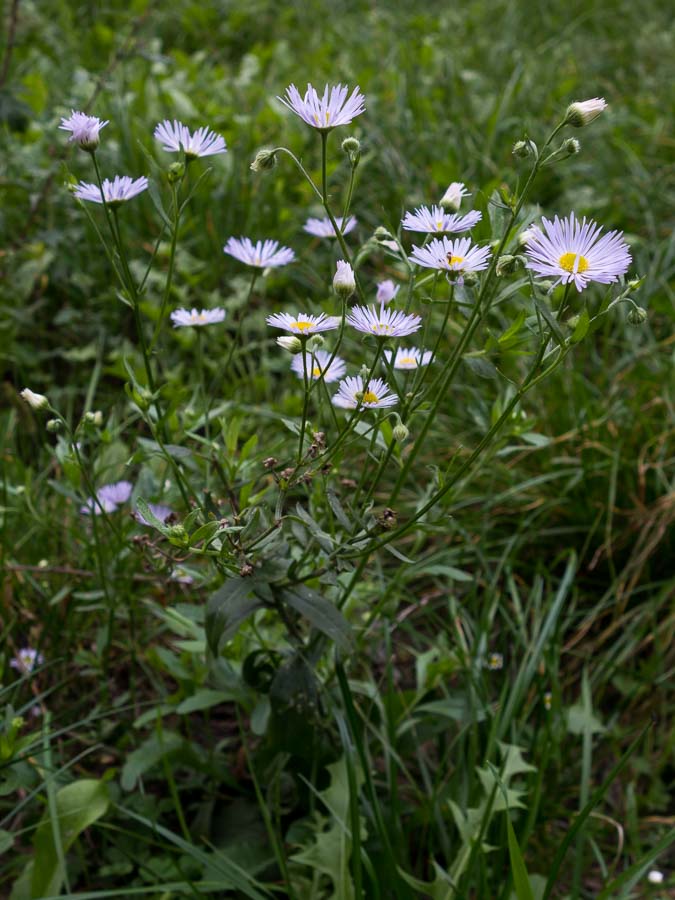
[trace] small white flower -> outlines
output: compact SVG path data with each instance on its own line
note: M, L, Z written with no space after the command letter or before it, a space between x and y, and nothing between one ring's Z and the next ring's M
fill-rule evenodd
M354 272L350 264L343 260L338 260L336 266L336 271L333 280L333 288L338 295L347 298L351 296L356 290L356 284Z
M170 317L174 327L197 326L202 326L222 322L225 318L226 313L224 309L220 308L215 308L211 310L197 310L195 307L191 310L181 308L172 312Z
M309 217L303 227L306 232L320 238L336 238L336 233L329 218L317 218ZM346 220L342 217L337 216L335 221L341 234L345 235L352 231L357 225L357 220L355 216L349 216Z
M222 137L205 126L198 129L193 133L183 124L174 119L173 122L167 119L157 125L154 131L154 138L161 142L163 149L169 152L178 152L182 149L185 153L187 159L210 156L227 152L226 143Z
M471 244L471 240L467 238L452 240L445 237L441 239L433 239L424 247L413 246L413 251L409 257L410 261L424 267L454 272L460 275L476 272L487 268L490 251L487 247L481 248Z
M421 366L426 366L431 362L432 356L432 351L422 351L417 348L397 348L395 356L391 350L385 350L384 353L389 362L393 359L393 368L400 370L411 370L416 369Z
M248 237L236 238L230 237L223 249L225 253L232 256L248 265L263 269L287 265L295 259L295 254L292 249L280 246L278 241L269 239L264 241L258 240L255 245Z
M72 110L70 117L62 118L59 129L72 132L69 141L77 143L80 148L89 151L93 151L98 147L100 140L99 133L102 128L109 124L109 120L102 121L98 117L90 116L82 112Z
M663 883L664 879L664 875L661 871L654 869L649 872L647 876L648 881L653 884L659 884Z
M391 279L387 279L377 284L377 290L376 301L381 304L386 304L392 301L396 296L401 286L395 284Z
M322 350L318 350L312 353L306 353L304 360L302 354L298 354L293 357L291 364L291 369L299 378L304 379L306 366L307 375L312 379L317 380L321 378L326 382L338 381L345 373L346 367L344 360L337 356L330 362L332 353Z
M504 661L502 653L491 653L488 657L486 662L487 668L494 671L501 670L503 667Z
M479 211L472 211L463 216L446 214L441 206L419 207L413 213L407 212L402 222L403 230L426 233L458 233L472 229L483 216Z
M170 575L170 580L180 584L188 585L194 583L194 577L185 569L183 567L177 566L172 571Z
M416 315L408 315L401 311L386 309L382 303L379 308L374 307L355 306L345 319L353 327L362 332L380 337L402 337L417 331L421 326L421 318Z
M628 270L631 262L631 255L621 232L613 231L600 237L602 229L594 221L584 218L580 223L572 212L568 218L561 220L556 216L553 222L542 218L545 233L538 229L534 230L526 245L527 266L539 275L557 278L556 284L573 282L579 293L592 281L607 284L614 282Z
M459 182L452 182L449 186L440 201L440 206L447 212L457 212L461 205L462 197L467 196L469 192L466 189L464 184Z
M46 408L49 406L49 399L44 395L34 392L27 388L20 391L20 395L33 409L38 410Z
M347 377L340 383L338 391L334 396L332 401L334 405L347 409L355 409L359 407L368 408L380 408L392 406L398 402L398 398L389 392L387 384L381 378L371 378L368 382L366 391L364 388L364 380L360 375Z
M292 315L288 313L277 313L267 317L266 321L268 325L287 331L295 335L308 335L338 328L340 324L340 317L326 316L323 312L317 316L305 314Z
M116 206L136 196L148 188L148 179L144 176L134 179L129 176L115 176L112 182L105 178L102 183L103 194L97 185L81 181L73 193L79 199L99 203L105 202L111 206Z
M588 125L596 118L607 108L607 104L603 98L595 98L585 101L578 101L569 105L566 114L566 123L575 127L582 127Z
M307 84L307 91L303 97L293 83L286 90L286 97L277 97L283 104L294 112L308 124L322 131L328 131L335 127L351 123L352 119L365 111L365 100L358 86L354 88L352 94L348 98L348 87L340 84L331 87L326 85L321 99L311 84Z
M23 673L29 673L37 666L44 664L44 656L33 648L28 647L20 649L15 657L10 662L10 667L15 669Z

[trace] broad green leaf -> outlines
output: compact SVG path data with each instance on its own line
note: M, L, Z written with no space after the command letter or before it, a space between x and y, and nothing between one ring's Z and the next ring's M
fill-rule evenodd
M232 637L241 623L254 612L262 607L263 603L254 593L256 582L251 578L235 577L226 580L222 586L210 596L207 604L205 624L207 642L214 655L218 654L220 646Z
M352 646L353 640L350 626L342 614L333 603L321 594L302 585L298 585L290 589L285 589L282 594L282 599L290 606L311 622L314 627L333 640L342 651L349 651Z
M186 714L206 709L232 700L231 694L221 691L205 688L196 691L196 693L182 701L176 708L176 712L182 714Z
M529 878L523 857L508 813L506 819L509 854L513 879L517 900L534 900Z
M589 313L585 307L580 315L579 315L578 320L570 337L570 342L574 344L579 343L586 335L589 329L590 323Z
M168 754L180 748L184 742L182 736L174 732L168 731L163 731L161 737L154 734L145 741L129 755L122 770L121 783L123 789L129 791L135 788L139 778L159 762Z

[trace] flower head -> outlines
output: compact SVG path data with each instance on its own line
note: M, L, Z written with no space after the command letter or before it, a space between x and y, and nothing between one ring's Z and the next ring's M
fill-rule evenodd
M144 176L134 179L129 176L115 176L112 182L108 179L102 181L103 192L99 189L98 185L81 181L74 192L74 196L82 200L99 203L105 202L111 206L116 206L136 196L148 188L148 179Z
M338 328L340 324L340 317L326 316L323 312L317 316L302 314L294 316L288 313L276 313L267 317L266 321L268 325L290 332L291 334L304 336Z
M169 152L179 152L182 148L187 159L210 156L227 152L225 140L221 136L204 126L191 133L188 127L174 119L173 122L167 119L157 125L154 131L154 138L161 142L163 149Z
M223 249L225 253L232 256L248 265L263 269L287 265L295 259L295 254L293 250L279 245L279 241L268 239L264 241L258 240L255 245L248 237L236 238L230 237Z
M417 348L397 348L395 356L391 350L385 350L384 353L389 362L393 359L393 368L401 370L409 370L416 369L421 366L425 366L430 363L433 355L431 351L422 351Z
M407 212L402 222L403 229L414 232L435 233L457 233L469 230L483 217L479 211L472 211L463 216L446 214L441 206L419 207L413 213Z
M342 259L336 262L336 271L333 280L333 287L336 293L344 298L348 298L355 292L356 288L355 274L350 264Z
M20 393L20 395L33 409L38 410L46 408L49 406L49 399L44 395L35 392L25 387Z
M309 83L304 98L293 83L286 90L286 97L277 97L283 104L294 112L308 124L322 131L327 131L337 126L351 123L352 119L365 111L365 100L358 86L354 88L352 94L348 97L348 87L340 84L331 87L326 85L321 99L313 86Z
M379 308L374 306L370 307L355 306L346 318L347 322L359 331L379 337L401 337L417 331L421 326L421 318L416 315L408 315L401 311L386 309L382 303Z
M542 218L545 233L539 230L532 231L525 246L528 267L540 275L557 277L556 284L573 282L579 293L592 281L606 284L614 282L627 271L631 262L631 255L621 232L613 231L601 236L601 227L591 220L584 219L580 222L572 212L568 218L561 220L556 216L553 222Z
M169 507L162 504L148 503L148 507L151 513L164 524L173 514L173 510ZM137 508L134 512L134 516L139 523L143 525L150 526L150 523L145 518L140 510Z
M290 367L297 376L304 379L306 366L307 375L314 380L322 378L326 383L336 381L345 374L346 366L344 360L337 356L331 361L332 354L323 350L318 350L310 354L306 353L304 360L302 354L298 354L293 357Z
M29 673L37 666L44 664L44 656L33 648L27 647L19 650L14 658L10 662L10 667L15 669L23 673Z
M487 268L490 251L486 248L480 248L472 244L469 238L451 240L445 237L441 239L433 239L424 247L413 246L413 251L409 258L413 262L424 267L454 272L460 275L476 272Z
M170 317L174 327L197 326L201 326L223 322L226 314L225 309L217 308L210 310L198 310L194 308L191 310L181 308L172 312Z
M376 301L381 304L386 304L392 301L396 296L400 288L400 285L395 285L391 279L387 279L377 284L377 290Z
M654 869L649 871L647 878L648 881L653 884L659 884L663 883L664 877L663 873L659 870Z
M494 671L503 669L504 659L502 653L491 653L488 657L486 662L487 668Z
M307 232L317 237L324 238L336 238L336 233L329 218L322 218L322 219L310 217L302 228ZM341 234L345 235L350 232L356 227L357 221L355 216L349 216L346 220L342 217L337 216L335 221Z
M460 207L463 196L467 196L469 192L466 189L464 184L459 182L453 182L448 187L440 201L440 206L447 212L457 212Z
M582 127L588 125L596 118L607 108L607 104L603 98L595 98L585 101L578 101L569 105L566 114L566 123L575 127Z
M99 133L109 122L109 120L102 121L98 117L90 116L82 112L72 110L69 118L62 117L59 129L72 132L68 141L77 143L79 147L90 152L96 149L100 143Z
M347 409L355 409L360 406L364 408L380 408L392 406L398 402L398 398L389 392L387 384L381 378L370 378L364 391L364 380L360 375L347 377L341 381L337 392L334 396L332 401L334 405Z
M126 502L129 498L132 492L133 486L129 481L121 480L121 481L102 486L96 492L96 497L88 499L84 505L80 508L80 512L85 515L93 514L97 515L101 513L101 508L106 513L111 513L117 510L118 506Z

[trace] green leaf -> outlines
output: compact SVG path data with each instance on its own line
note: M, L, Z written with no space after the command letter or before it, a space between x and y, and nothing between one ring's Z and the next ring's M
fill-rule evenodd
M254 595L256 584L255 580L251 578L236 577L229 579L215 592L210 596L207 604L205 624L207 642L213 653L218 654L220 646L232 637L241 623L253 613L264 605L262 600Z
M225 702L232 700L232 695L226 692L205 688L197 690L192 696L182 701L176 708L176 712L182 714L186 714L210 708Z
M573 344L579 343L586 335L589 329L590 323L590 315L585 307L580 315L579 315L577 323L574 328L572 335L570 337L570 342Z
M161 520L156 517L145 500L139 497L136 501L136 507L148 524L167 537L171 530Z
M14 838L13 834L3 829L0 829L0 854L2 854L9 850L13 846Z
M291 589L285 589L282 593L282 599L290 606L311 622L313 626L333 640L340 650L347 651L351 649L353 640L350 626L342 614L332 602L317 592L299 584Z
M181 735L170 731L162 731L161 737L157 735L152 735L135 750L129 754L122 770L121 783L123 789L129 791L136 787L138 779L169 754L183 746L184 740Z
M534 900L529 878L522 854L508 813L506 819L509 854L513 879L517 900Z

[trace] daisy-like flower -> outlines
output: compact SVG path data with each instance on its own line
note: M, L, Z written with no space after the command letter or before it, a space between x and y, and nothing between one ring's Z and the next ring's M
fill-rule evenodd
M391 350L385 350L384 353L388 360L393 361L393 368L401 370L409 370L416 369L421 366L425 366L430 363L433 355L431 351L422 351L417 348L397 348L395 356Z
M589 100L573 102L568 108L566 114L566 123L575 127L582 127L588 125L596 118L607 108L607 104L603 98L593 98Z
M463 216L455 214L451 215L446 214L441 206L419 207L413 213L407 212L402 222L403 229L414 232L433 233L458 233L472 229L483 216L479 211L472 211Z
M308 83L304 98L293 83L286 90L286 97L277 97L283 104L294 112L309 125L323 131L328 131L337 126L348 124L357 116L365 111L365 99L357 86L348 98L348 86L339 84L333 87L326 85L321 99L313 86Z
M395 284L391 279L387 279L377 284L377 292L376 299L379 304L386 304L392 301L396 296L401 286Z
M302 228L308 233L321 238L336 238L336 233L329 218L322 218L322 219L310 217ZM341 233L344 235L352 231L357 226L357 220L355 216L349 216L346 220L342 217L335 217L335 221Z
M91 116L79 111L71 110L71 117L62 117L59 129L72 132L68 141L77 143L80 148L91 152L98 147L100 140L99 133L102 128L109 124L109 120L103 121L97 117Z
M378 308L374 307L355 306L346 318L347 322L359 331L381 337L401 337L416 332L421 326L421 318L415 314L409 315L401 311L395 311L384 308L384 303Z
M176 120L171 121L167 119L157 125L153 134L156 140L161 141L163 149L169 152L179 152L183 150L187 160L219 154L227 152L226 143L222 136L209 130L206 126L202 127L191 133L188 127Z
M486 663L488 669L495 671L503 669L504 659L502 653L491 653L488 657Z
M462 197L466 196L470 193L466 189L464 184L459 182L453 182L448 187L440 201L440 206L447 212L457 212L461 206Z
M424 267L457 273L460 277L464 274L476 272L487 268L490 251L487 247L481 248L471 244L471 240L467 238L452 240L445 237L441 239L433 239L424 247L413 246L413 251L409 258L411 262Z
M99 203L105 202L111 206L116 206L136 196L146 190L148 186L148 179L144 176L134 179L129 176L118 176L114 177L112 183L108 178L102 181L103 192L99 189L98 185L81 181L73 193L79 199Z
M23 673L29 673L37 666L44 664L44 656L33 648L28 647L20 649L15 657L10 662L10 667L15 669Z
M129 498L132 492L133 486L129 481L121 480L121 481L105 485L98 489L96 493L96 498L89 498L84 505L80 508L80 512L85 515L93 514L97 515L101 513L101 506L104 512L109 513L116 511L119 505L125 503Z
M340 317L326 316L323 312L317 316L305 314L298 314L294 316L288 313L275 313L266 318L267 325L287 331L295 335L308 335L338 328L340 324Z
M173 513L173 510L169 507L162 504L148 503L148 508L153 515L163 523L165 523ZM139 509L134 510L134 518L142 525L150 526L150 524L145 518Z
M221 308L217 308L210 310L198 310L194 308L191 310L181 308L172 312L170 317L174 327L201 326L223 322L227 313Z
M315 380L322 378L326 382L338 381L345 373L346 367L344 360L337 356L330 362L332 353L322 350L307 354L304 362L302 354L298 354L293 357L291 364L291 368L298 377L304 379L305 365L309 377Z
M568 218L561 220L556 216L553 222L542 218L545 233L537 229L528 240L525 249L529 268L546 277L557 276L556 284L573 282L579 293L593 280L606 285L615 281L627 271L632 259L621 232L613 231L601 236L601 227L584 217L580 223L572 212Z
M355 409L360 406L364 408L380 408L392 406L398 402L398 398L390 392L386 383L381 378L371 378L368 382L367 387L364 391L364 380L360 375L347 377L341 381L337 392L333 398L333 404L346 409Z
M236 238L230 237L223 249L225 253L234 257L244 263L262 269L287 265L295 259L295 254L293 250L279 245L279 241L268 239L264 241L258 240L255 245L248 237Z

